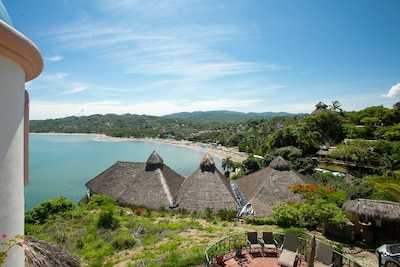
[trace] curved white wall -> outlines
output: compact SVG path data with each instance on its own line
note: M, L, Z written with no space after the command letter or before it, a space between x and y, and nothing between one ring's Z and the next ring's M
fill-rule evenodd
M24 103L25 93L24 88L25 74L21 67L16 63L1 55L0 56L0 201L1 205L0 212L0 231L9 237L13 237L17 234L24 235L24 182L23 178L24 154ZM11 250L3 266L24 266L24 258L23 249L16 247Z
M25 82L33 79L39 75L43 68L43 60L39 51L35 45L28 39L9 25L0 20L0 136L0 234L6 234L8 238L12 238L17 234L24 235L24 164L27 160L24 156L24 122L29 119L24 117L25 109ZM24 267L24 250L20 247L16 246L10 250L6 259L3 263L2 267ZM0 250L5 249L0 244Z

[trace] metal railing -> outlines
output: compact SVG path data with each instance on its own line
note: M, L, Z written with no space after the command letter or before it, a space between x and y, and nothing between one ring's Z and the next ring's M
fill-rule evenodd
M233 251L237 248L247 247L247 232L244 232L224 237L210 245L205 251L205 266L209 267L212 262L216 261L217 256L222 256L228 253ZM334 262L333 267L362 267L352 259L343 254L336 251L334 251L333 262ZM310 241L311 240L299 237L298 240L298 253L304 256L304 259L308 259L308 254ZM277 242L280 248L283 242L284 233L273 233L274 238ZM323 241L317 240L318 243ZM261 234L258 235L261 236Z
M247 246L247 232L243 232L245 233L240 233L233 235L227 236L215 242L211 245L205 250L205 266L209 266L211 262L215 260L217 256L220 256L225 254L235 249L239 246L243 246L243 247Z

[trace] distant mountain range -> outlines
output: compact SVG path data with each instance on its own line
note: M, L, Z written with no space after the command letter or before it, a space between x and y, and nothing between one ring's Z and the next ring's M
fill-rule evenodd
M201 122L214 122L233 123L237 123L246 121L252 119L256 119L278 117L292 116L301 115L305 114L296 114L284 112L265 112L259 113L251 112L247 113L231 111L223 110L217 110L213 111L205 111L185 112L175 113L167 115L161 117L167 118L171 118L182 119Z

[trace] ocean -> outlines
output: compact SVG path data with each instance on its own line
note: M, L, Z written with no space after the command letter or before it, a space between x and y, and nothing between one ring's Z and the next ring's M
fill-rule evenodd
M165 143L100 138L94 135L54 134L30 134L29 146L29 183L25 188L25 211L30 210L44 201L62 196L76 203L85 195L86 190L85 183L105 170L118 161L145 162L154 150L163 158L165 164L178 173L186 177L192 174L199 165L206 152L201 151L182 146L178 146ZM221 171L221 159L213 157L217 167Z

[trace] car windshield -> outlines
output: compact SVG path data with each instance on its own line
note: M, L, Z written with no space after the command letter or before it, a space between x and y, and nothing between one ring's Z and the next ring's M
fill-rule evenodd
M389 248L390 253L392 254L396 254L400 253L400 244L393 244L395 245L391 245Z

